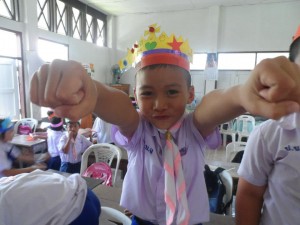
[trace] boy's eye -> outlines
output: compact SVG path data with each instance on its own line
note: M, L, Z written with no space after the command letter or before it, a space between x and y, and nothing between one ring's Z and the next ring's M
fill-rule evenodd
M179 91L177 90L168 90L167 93L169 95L174 95L179 93Z
M148 96L152 95L152 92L150 91L143 91L142 93L141 91L141 96Z

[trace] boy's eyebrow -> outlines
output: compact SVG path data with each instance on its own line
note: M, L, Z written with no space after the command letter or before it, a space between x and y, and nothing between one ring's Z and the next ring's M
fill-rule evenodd
M177 83L172 83L167 85L164 87L170 88L179 87L183 86L181 84ZM151 89L154 87L150 85L143 85L138 88L138 89L142 90L143 89Z

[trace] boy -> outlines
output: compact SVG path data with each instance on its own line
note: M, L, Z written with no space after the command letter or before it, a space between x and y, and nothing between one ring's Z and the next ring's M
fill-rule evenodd
M236 221L238 225L253 225L257 224L266 225L299 224L300 194L299 196L300 182L299 178L300 174L299 160L300 161L299 143L300 127L300 113L298 112L283 118L279 121L268 120L253 130L247 144L241 165L238 171L240 177L239 180L236 201ZM290 61L300 65L300 25L290 47L290 53L289 57Z
M129 55L122 62L121 69L125 66L138 59L135 92L139 112L133 108L129 97L124 93L92 80L88 78L83 68L76 62L55 61L51 64L42 66L38 72L34 74L31 84L31 99L33 103L54 108L57 114L75 119L93 111L101 118L108 122L116 125L114 129L114 137L116 144L125 148L128 153L128 170L124 180L121 201L121 205L133 213L133 224L200 224L209 220L209 206L203 173L204 167L204 149L207 145L211 148L217 147L221 140L218 130L218 125L230 120L247 111L267 117L278 118L283 115L299 110L299 105L296 101L300 94L296 87L300 85L300 81L296 79L296 75L300 70L297 66L282 58L266 61L257 67L246 84L233 87L226 90L216 90L205 96L194 112L185 115L185 106L194 100L194 90L189 72L189 57L193 54L187 42L172 35L168 36L163 32L157 38L160 28L155 25L151 25L144 35L149 35L148 39L143 38L129 51ZM287 93L282 92L285 88L289 88ZM295 101L286 101L291 99Z
M61 153L60 152L61 160L61 165L60 170L61 172L74 173L80 173L81 162L81 158L82 154L92 143L88 140L82 135L78 134L79 129L80 125L79 121L75 121L69 120L67 123L67 128L68 132L64 134L61 138L59 142L58 147Z

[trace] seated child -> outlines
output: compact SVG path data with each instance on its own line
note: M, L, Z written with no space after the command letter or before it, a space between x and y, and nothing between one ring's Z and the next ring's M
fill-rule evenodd
M8 118L4 118L6 119L0 119L0 177L7 176L11 176L22 173L27 173L37 169L45 169L47 165L41 164L35 164L29 167L23 168L13 168L12 166L14 161L16 160L25 161L23 162L33 163L34 161L33 157L27 155L23 155L18 147L10 143L13 137L14 133L14 126L10 119Z
M46 171L36 170L32 173L0 178L0 211L1 225L5 225L28 224L32 225L36 224L59 225L98 225L101 210L99 200L92 191L88 189L85 180L78 174L74 174L68 177L65 177L59 174Z

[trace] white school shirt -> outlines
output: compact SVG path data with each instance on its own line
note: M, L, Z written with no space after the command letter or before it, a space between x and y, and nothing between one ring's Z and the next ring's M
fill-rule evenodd
M76 163L81 162L82 153L92 144L87 138L82 135L78 134L77 135L75 141L73 138L73 143L70 144L69 150L67 154L63 153L63 146L67 143L68 137L68 132L64 132L64 133L59 142L58 147L60 151L61 162L67 162L75 164ZM74 157L72 149L74 145L76 152L76 157Z
M55 157L60 155L60 152L58 146L59 142L61 138L64 133L64 131L56 131L48 128L47 131L47 139L48 151L51 157Z
M7 142L4 142L0 141L0 178L4 176L5 175L1 172L4 170L11 169L13 161L11 160L7 157L7 153L11 150L11 154L14 158L18 158L21 153L19 148L12 144Z
M97 117L94 122L92 129L92 130L97 132L97 142L100 143L111 143L113 142L111 138L111 130L112 124L108 123L104 121L98 117Z
M283 118L279 123L273 120L268 120L253 130L248 140L241 164L238 171L238 175L253 185L260 186L268 185L264 195L264 200L263 211L260 223L262 225L292 225L299 224L300 194L300 113L295 113Z
M127 172L123 184L121 199L121 205L130 211L135 215L145 220L158 224L166 224L166 205L164 199L164 178L165 172L164 170L162 152L165 146L165 137L159 133L157 128L141 117L138 127L130 141L117 130L117 127L113 126L112 131L115 143L125 148L128 154L128 163ZM209 205L207 192L204 177L204 156L206 145L213 149L219 146L221 142L221 137L218 129L211 135L205 139L200 135L193 122L193 113L185 115L181 126L175 134L175 139L182 157L183 172L185 177L187 198L190 212L190 224L195 224L209 221Z
M59 174L46 171L36 170L30 173L25 173L9 177L4 177L0 179L0 220L1 225L15 225L19 224L26 225L39 225L43 224L52 225L64 225L69 224L79 216L83 208L86 199L87 191L87 186L85 180L78 174L73 174L68 177L65 177Z

